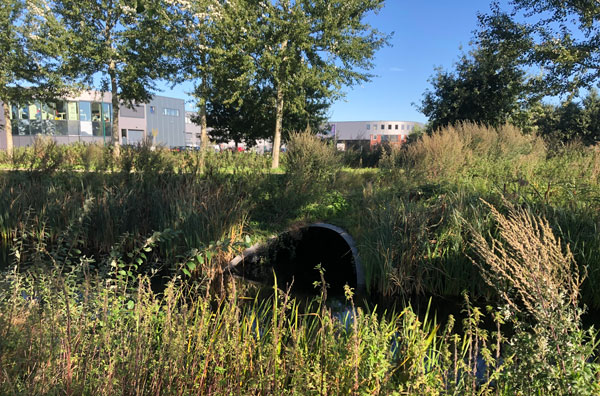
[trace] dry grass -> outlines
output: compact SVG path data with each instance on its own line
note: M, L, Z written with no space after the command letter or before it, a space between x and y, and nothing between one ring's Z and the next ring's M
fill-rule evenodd
M420 139L406 148L405 155L405 163L408 169L416 171L432 179L443 177L452 177L460 174L469 167L474 167L477 162L503 159L512 161L516 167L537 162L546 157L546 149L542 139L534 135L523 134L519 129L511 125L504 125L497 129L472 123L465 122L456 125L441 129L429 135L425 135Z
M534 318L538 318L542 315L549 317L566 304L576 308L578 303L580 286L583 280L568 245L563 249L560 239L555 237L549 224L545 219L535 217L527 211L513 206L507 203L509 210L508 215L504 215L491 205L487 203L497 223L503 242L495 239L488 243L480 233L474 233L472 244L478 255L482 258L486 265L478 261L473 261L481 270L487 283L498 290L504 301L517 311L524 309ZM509 287L498 287L504 285Z

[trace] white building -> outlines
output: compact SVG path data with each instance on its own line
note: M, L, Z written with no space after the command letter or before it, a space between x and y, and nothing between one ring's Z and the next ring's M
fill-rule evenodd
M402 144L413 131L424 127L422 123L410 121L333 121L329 123L330 127L327 136L336 140L340 145L343 144L342 149L351 144L363 144L367 143L372 146L386 142L393 144Z

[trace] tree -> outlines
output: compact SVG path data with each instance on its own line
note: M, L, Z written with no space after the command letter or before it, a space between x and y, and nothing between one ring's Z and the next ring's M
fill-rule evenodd
M64 45L70 38L67 33L49 11L44 2L33 0L3 0L0 6L0 99L2 103L5 120L4 130L6 137L6 143L7 153L11 153L13 148L11 114L10 105L18 105L25 104L34 100L48 100L67 94L74 86L75 81L64 67Z
M514 8L512 14L525 20L531 28L530 37L535 38L534 45L529 48L526 59L529 65L538 65L544 72L544 81L548 90L554 93L570 93L573 97L581 87L588 87L598 82L600 75L600 14L600 2L589 0L512 0Z
M243 17L244 13L239 14L238 2L234 1L208 0L179 1L181 13L180 23L183 38L179 51L179 58L182 72L177 81L194 81L193 93L197 101L198 115L192 120L201 126L201 146L203 151L208 147L207 118L207 107L212 98L216 96L226 96L223 92L232 93L236 92L233 85L235 71L243 67L244 57L231 46L236 44L238 38L234 33L238 31L235 27L236 23L245 24L237 16Z
M536 124L539 134L554 142L567 143L573 141L579 141L585 144L589 145L597 143L600 139L600 97L596 89L591 89L589 93L582 100L578 101L569 98L558 105L544 105L544 111L537 119Z
M271 95L260 91L257 87L249 87L240 104L236 103L227 103L211 100L207 102L207 123L211 129L211 137L219 142L228 142L232 140L237 143L244 141L252 145L255 140L269 138L269 127L273 118L272 115L270 100Z
M329 102L340 96L343 87L369 80L372 76L365 71L372 67L372 62L375 51L387 43L387 37L363 21L368 12L376 12L383 6L384 0L279 0L258 2L253 0L239 0L250 15L248 19L253 24L244 27L247 37L241 52L251 55L253 62L253 82L256 86L272 88L274 95L274 115L273 155L272 168L279 167L279 154L286 106L296 114L307 114L306 104L311 102L311 98L322 98Z
M151 99L156 80L167 76L175 70L173 55L177 50L179 30L172 28L178 24L171 24L175 9L166 2L157 0L62 0L54 2L54 10L71 34L72 41L68 43L70 49L69 68L83 75L90 86L94 86L94 77L101 76L100 90L111 92L113 120L111 137L115 156L118 157L120 151L119 110L121 103L132 105L136 102L146 103Z
M429 128L433 130L462 121L470 121L497 127L509 121L522 127L528 127L528 118L525 114L530 105L540 99L536 89L535 79L528 76L521 66L521 53L530 46L529 36L525 34L527 27L515 23L506 15L498 12L491 16L479 15L481 28L477 34L472 52L463 55L455 65L455 70L448 72L438 68L435 76L430 79L433 89L425 91L419 110L429 118Z
M275 96L271 87L260 88L255 86L249 86L247 90L242 94L240 102L230 102L224 103L213 99L207 102L207 121L211 131L211 137L218 141L225 142L232 140L237 143L243 141L250 145L254 144L257 139L269 139L272 135L272 127L275 123L274 100ZM300 109L287 106L284 110L284 121L282 125L282 130L284 137L291 132L309 130L319 132L326 123L326 112L329 108L329 104L325 99L309 96Z

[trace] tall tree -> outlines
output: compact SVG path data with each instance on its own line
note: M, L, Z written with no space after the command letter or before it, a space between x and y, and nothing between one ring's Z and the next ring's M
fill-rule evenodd
M148 102L152 97L152 92L156 87L156 80L167 76L174 71L173 55L177 50L179 30L171 28L178 24L171 24L175 9L168 1L154 0L61 0L54 3L55 12L72 34L72 41L68 43L70 50L70 67L85 76L88 84L94 86L94 79L100 75L100 90L112 92L112 102L113 122L111 134L115 157L120 153L119 109L121 104L131 105L136 102L141 103Z
M366 71L372 67L372 60L376 51L387 43L388 36L384 35L364 21L366 14L379 11L385 0L276 0L270 1L240 0L254 22L250 28L246 27L248 37L246 53L252 54L254 84L271 87L275 95L274 108L275 117L273 141L273 168L279 167L279 154L286 104L297 114L305 111L311 97L322 98L331 101L341 96L343 87L370 80L372 76Z
M554 93L570 93L572 97L577 94L579 87L588 87L600 80L600 2L593 0L512 0L511 3L514 7L511 14L524 20L531 28L531 37L535 39L535 43L527 53L527 60L529 64L539 66L544 72L546 87Z
M7 151L11 154L13 147L12 130L10 105L20 105L36 100L47 100L62 96L69 92L75 82L64 67L64 59L66 44L71 38L54 17L43 0L3 0L0 6L0 99L2 103L5 121L4 130Z
M536 121L536 124L539 134L547 138L552 143L567 143L573 141L579 141L587 145L596 144L600 139L600 97L596 89L592 88L586 96L581 100L575 100L569 97L563 102L557 105L552 105L548 104L543 106L543 111Z
M271 95L261 91L256 87L250 87L243 95L243 100L240 102L229 103L224 101L210 100L207 103L207 124L211 129L211 137L219 142L227 142L232 140L237 143L243 141L252 146L256 140L263 139L268 139L270 136L269 130L273 119L271 100Z
M525 26L514 23L507 15L498 12L491 16L480 15L480 28L473 43L475 48L469 53L463 55L455 65L455 70L447 72L439 68L431 81L433 88L425 92L419 110L429 118L429 129L435 129L462 121L471 121L496 126L510 122L526 128L531 121L525 114L532 103L539 101L539 97L535 83L536 79L528 77L522 66L522 54L530 47L531 43Z
M238 113L242 104L241 93L254 92L249 83L252 67L250 55L241 50L243 41L248 39L244 29L254 22L248 19L250 15L239 0L173 0L178 4L180 11L179 23L182 38L178 57L181 67L178 81L193 81L194 85L193 93L197 101L198 114L194 121L201 126L201 144L203 148L208 147L209 139L207 131L207 108L217 112L216 117L219 121ZM234 137L238 136L237 132L229 131ZM250 100L254 99L250 94Z

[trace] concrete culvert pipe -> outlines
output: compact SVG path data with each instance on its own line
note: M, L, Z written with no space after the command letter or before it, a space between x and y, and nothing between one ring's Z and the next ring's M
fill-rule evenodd
M262 273L265 279L256 279L256 275L249 277L266 282L274 281L268 274L275 272L278 284L282 289L293 282L294 291L304 293L316 294L321 292L313 286L315 281L320 281L320 276L318 270L314 268L320 264L324 271L325 282L329 285L328 294L342 294L344 285L347 284L359 292L364 291L365 284L363 271L354 241L351 236L342 229L334 225L323 223L316 223L305 227L285 232L267 242L265 246L254 246L230 262L230 268L239 274L251 274ZM261 265L263 262L266 268L257 271L256 267Z

